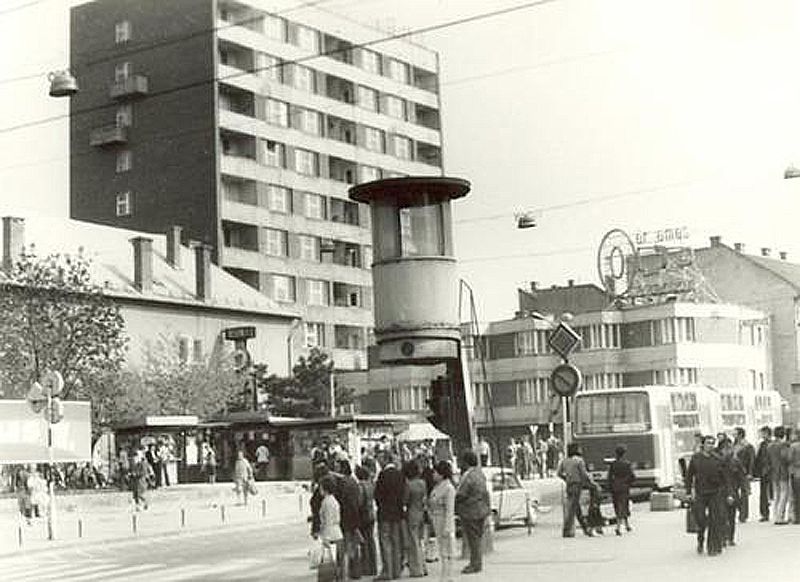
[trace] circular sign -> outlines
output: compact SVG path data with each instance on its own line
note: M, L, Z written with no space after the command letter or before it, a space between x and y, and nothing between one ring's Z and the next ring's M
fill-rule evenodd
M410 341L406 341L401 344L400 349L402 355L406 357L410 357L414 354L415 348L414 344Z
M551 374L551 383L552 389L559 397L569 397L574 395L580 387L582 382L582 376L578 368L570 364L561 364L555 368Z
M64 386L64 381L62 376L58 371L48 370L41 376L41 384L45 391L49 392L52 396L56 396L60 394Z
M607 293L613 297L618 297L627 293L630 287L631 276L636 268L636 258L639 252L630 237L623 231L619 229L613 229L605 234L598 249L597 262L598 272L601 282Z

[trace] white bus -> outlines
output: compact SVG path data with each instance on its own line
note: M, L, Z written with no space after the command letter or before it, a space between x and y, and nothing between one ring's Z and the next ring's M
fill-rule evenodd
M739 426L744 427L750 439L755 442L757 428L766 425L773 427L782 423L781 400L778 392L729 389L717 389L707 386L644 386L581 392L576 395L573 423L574 442L580 443L589 473L600 485L605 485L608 464L606 460L614 457L614 450L619 443L627 447L627 459L632 462L637 477L633 487L657 490L668 489L681 482L681 460L690 456L694 450L696 434L733 433L733 429Z

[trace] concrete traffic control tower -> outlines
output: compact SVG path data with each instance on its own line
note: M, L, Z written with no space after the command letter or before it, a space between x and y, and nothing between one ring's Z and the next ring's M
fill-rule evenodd
M452 437L458 449L475 445L474 425L472 421L472 400L465 363L462 357L458 307L459 283L453 247L451 200L463 197L471 190L467 180L447 177L403 177L376 181L354 186L348 191L351 200L369 204L371 208L374 261L372 265L375 331L379 361L384 364L447 364L447 378L436 386L444 392L435 397L444 400L446 410L443 430Z

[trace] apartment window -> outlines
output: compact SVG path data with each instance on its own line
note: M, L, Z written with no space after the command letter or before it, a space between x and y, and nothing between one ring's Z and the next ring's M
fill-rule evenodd
M296 40L297 46L303 49L314 52L318 52L319 48L319 33L315 30L311 28L299 25L297 25L297 29Z
M267 228L265 229L266 241L266 254L273 256L283 257L287 256L287 231L275 229Z
M273 292L273 299L282 302L293 302L295 299L295 291L294 278L290 276L272 274Z
M268 38L282 42L285 42L286 38L286 20L279 17L268 14L264 16L264 33Z
M189 361L189 350L190 338L185 336L179 336L178 339L178 361L186 365Z
M116 172L121 173L129 171L132 169L132 152L129 150L122 150L117 153L116 160Z
M275 185L269 185L267 193L268 201L268 208L270 211L288 214L290 211L290 198L289 191L287 188Z
M265 106L265 114L267 122L276 125L284 127L288 127L288 104L284 102L278 101L271 99L266 99Z
M306 235L299 235L300 259L311 261L319 261L319 241L318 237Z
M305 344L307 348L316 347L323 347L325 344L324 340L325 334L325 327L323 323L310 322L305 324Z
M299 115L299 129L304 132L317 136L321 134L321 116L319 112L306 109L301 109Z
M263 161L265 165L273 167L284 167L284 145L270 140L261 140L263 151Z
M132 74L132 66L130 62L124 62L116 65L115 68L115 75L114 73L115 82L119 83L124 81L130 78Z
M327 281L309 279L307 282L307 304L312 305L319 305L323 306L329 304L329 292L328 294L329 285Z
M115 42L119 44L127 42L131 39L131 25L129 21L126 20L116 23L115 28Z
M256 53L256 71L264 78L272 80L281 83L283 77L282 73L283 69L280 58L264 53Z
M359 183L369 182L381 179L381 174L380 169L372 166L361 165L363 166L359 166L359 176L360 178Z
M315 72L310 68L299 65L293 65L293 86L297 89L313 93L315 90Z
M295 149L294 166L295 171L305 175L314 176L318 175L318 156L315 152L299 149Z
M118 107L116 111L115 122L117 127L128 127L132 126L133 120L132 104L125 104Z
M384 151L384 132L378 129L368 127L364 127L365 142L364 147L371 151L383 153Z
M386 108L385 113L389 116L400 119L405 119L405 102L401 98L389 95L390 96L386 96Z
M381 62L380 55L373 51L365 49L361 49L361 68L370 73L380 75L381 71Z
M378 93L376 90L362 86L357 86L357 104L361 107L373 111L378 111Z
M324 198L319 195L311 193L305 193L305 217L310 218L324 220L325 218L325 205Z
M129 191L116 194L116 216L120 217L123 216L130 216L132 213L132 195Z
M389 67L388 76L392 79L401 83L407 84L409 77L409 68L407 64L397 60L393 59L389 61Z
M412 158L411 140L408 138L400 136L393 136L394 148L394 155L400 159L411 160Z

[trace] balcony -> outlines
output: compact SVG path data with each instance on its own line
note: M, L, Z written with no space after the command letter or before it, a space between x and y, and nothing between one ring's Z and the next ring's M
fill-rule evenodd
M115 125L108 125L91 130L89 141L90 146L99 147L110 146L124 144L128 143L128 134L127 127L119 127Z
M130 99L147 95L149 91L148 86L148 77L141 75L134 75L111 85L109 93L111 99L118 100L123 100Z

